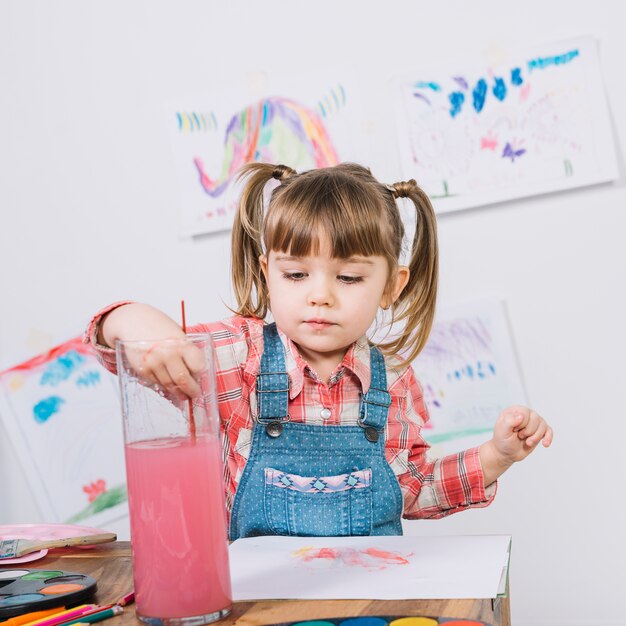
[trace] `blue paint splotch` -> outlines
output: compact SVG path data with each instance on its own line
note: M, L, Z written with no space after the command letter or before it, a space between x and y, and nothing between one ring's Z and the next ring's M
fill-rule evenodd
M479 361L473 364L466 364L448 373L447 376L449 382L466 380L473 381L483 380L496 375L496 366L491 362L485 362Z
M503 79L497 76L494 80L494 85L492 89L494 95L499 101L503 101L506 97L507 91L506 85Z
M519 86L523 83L523 79L521 73L521 68L517 67L511 70L511 84L515 86Z
M60 356L49 364L43 373L40 380L40 385L47 385L56 386L70 377L82 364L85 360L85 357L74 350L70 350L65 354Z
M100 382L101 378L100 372L93 370L91 370L84 373L76 379L76 385L79 387L88 387L97 385Z
M465 95L461 92L451 92L448 97L451 105L450 112L451 117L455 117L461 110L461 108L465 100Z
M419 81L413 84L414 87L420 89L429 89L433 91L437 92L441 91L441 87L438 83L425 81Z
M544 57L528 60L527 65L529 72L538 69L544 69L553 65L563 65L570 62L579 56L579 50L575 49L563 54Z
M61 407L66 401L62 398L58 396L50 396L38 402L33 408L33 417L37 423L44 423L53 415L59 411Z
M473 106L476 112L480 113L484 107L485 99L487 92L487 82L483 79L479 79L472 93L473 97Z

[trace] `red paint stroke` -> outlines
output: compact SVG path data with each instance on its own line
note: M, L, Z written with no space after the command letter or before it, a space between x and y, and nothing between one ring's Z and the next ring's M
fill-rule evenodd
M527 99L528 96L530 91L531 86L527 83L521 87L520 94L520 102L522 102Z
M352 567L362 567L368 569L384 569L388 566L393 565L408 565L410 561L407 559L414 554L403 555L393 552L372 547L363 549L345 548L344 547L334 548L325 547L321 548L303 547L293 553L293 556L307 563L314 562L322 562L342 564Z
M490 135L485 137L481 137L480 142L480 148L483 149L495 150L498 144L498 139Z
M37 356L23 363L0 372L0 376L12 372L33 370L73 350L81 354L94 355L93 351L90 345L84 344L81 337L77 337L51 349L47 352Z
M98 496L106 492L106 483L103 479L99 479L99 480L92 482L89 484L82 487L83 492L87 493L89 504L96 500Z
M369 555L375 558L382 560L386 563L391 564L398 564L405 565L409 563L409 561L401 555L387 551L374 548L367 548L364 552Z

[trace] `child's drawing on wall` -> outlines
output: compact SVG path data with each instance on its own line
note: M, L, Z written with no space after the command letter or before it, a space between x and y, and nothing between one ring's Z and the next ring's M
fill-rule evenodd
M0 416L21 462L39 508L49 522L104 524L126 514L126 492L121 423L116 380L99 367L89 347L77 337L37 357L0 373Z
M244 164L255 161L285 164L299 171L330 166L357 156L352 150L350 122L354 116L356 95L348 80L331 80L314 76L307 81L301 78L281 84L279 80L266 84L261 95L250 90L228 88L214 91L208 97L198 96L186 106L178 103L169 107L168 118L180 189L183 234L191 235L230 229L237 202L236 173Z
M506 405L527 403L503 305L497 302L476 303L441 312L436 319L426 347L412 364L421 383L430 418L424 429L424 436L437 453L449 453L463 449L482 439L492 431L495 419Z
M617 177L616 160L596 41L589 37L529 48L522 53L505 56L496 62L483 61L471 63L462 60L444 70L420 70L398 81L397 100L397 127L404 172L417 180L433 200L435 209L440 212L472 207L514 198L612 180Z

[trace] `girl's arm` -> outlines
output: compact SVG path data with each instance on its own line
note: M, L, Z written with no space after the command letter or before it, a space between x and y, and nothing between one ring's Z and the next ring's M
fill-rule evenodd
M149 305L138 303L129 303L114 309L101 318L98 328L97 342L105 346L114 347L116 340L155 340L184 338L185 334L182 330L181 326L163 312Z
M485 485L491 484L513 464L526 458L541 442L544 447L549 447L552 442L553 436L552 429L543 418L529 408L521 406L513 406L504 410L496 421L492 439L481 445L479 449L480 459L485 479Z
M201 391L196 379L203 366L201 353L194 345L167 341L171 339L185 339L185 334L180 326L166 314L151 306L139 303L125 303L104 313L101 318L93 320L87 333L87 340L94 340L103 348L114 348L116 340L131 341L154 341L154 347L140 356L135 357L136 362L131 361L133 368L145 383L162 387L168 395L194 397ZM102 361L108 369L113 370L110 361L101 354Z

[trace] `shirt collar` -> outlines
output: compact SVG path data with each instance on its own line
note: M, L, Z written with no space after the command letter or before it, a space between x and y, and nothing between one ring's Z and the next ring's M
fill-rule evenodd
M351 346L340 363L330 376L331 380L338 380L346 369L354 373L360 381L363 393L367 393L371 381L370 358L370 346L365 334ZM295 343L290 339L279 329L279 336L285 348L286 362L286 367L290 382L290 399L295 398L302 390L304 383L305 370L312 371L300 353Z

